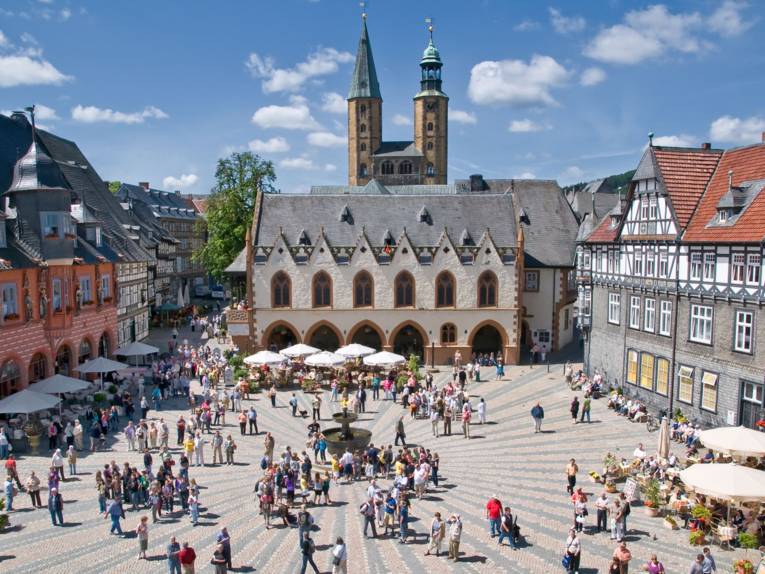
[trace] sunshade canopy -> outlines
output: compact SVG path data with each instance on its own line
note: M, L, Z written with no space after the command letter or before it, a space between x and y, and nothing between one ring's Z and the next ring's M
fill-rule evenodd
M291 358L296 357L302 357L312 355L319 352L320 349L301 343L299 343L286 348L279 351L280 354Z
M264 350L256 353L245 358L244 362L249 365L269 365L282 363L286 358L282 355L270 351Z
M117 349L114 354L118 356L125 356L129 357L134 356L142 356L160 352L158 348L141 342L136 341Z
M319 367L328 367L341 365L347 361L346 357L327 351L322 351L310 356L305 359L305 364L310 366Z
M27 414L52 408L59 404L61 399L52 395L25 389L17 393L11 395L0 401L0 414Z
M374 354L376 351L375 349L362 345L355 343L339 348L335 353L344 357L353 358L362 357Z
M98 357L98 358L90 360L73 369L81 373L97 373L102 374L122 370L130 365L102 357Z
M765 433L753 430L742 426L736 427L723 427L702 431L700 434L699 439L703 445L711 450L727 454L745 456L761 456L765 455Z
M680 478L687 486L696 492L717 498L738 502L765 501L765 471L750 468L733 463L721 464L695 464L680 472Z
M368 356L363 359L364 364L371 366L391 366L403 364L407 361L404 356L389 352L385 351L377 353Z
M90 382L58 374L52 376L34 383L30 384L30 390L40 393L52 394L76 392L90 387Z

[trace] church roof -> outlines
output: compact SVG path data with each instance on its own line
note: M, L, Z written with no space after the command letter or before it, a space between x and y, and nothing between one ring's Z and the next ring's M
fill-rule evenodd
M382 99L381 95L366 23L366 17L362 22L362 28L350 90L347 99L362 98L373 98Z
M419 157L423 156L422 152L418 149L416 147L413 141L391 141L389 142L381 142L380 147L373 153L374 157Z

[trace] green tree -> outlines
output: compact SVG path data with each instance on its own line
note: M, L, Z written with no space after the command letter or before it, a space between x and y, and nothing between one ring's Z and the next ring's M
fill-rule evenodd
M276 179L273 164L250 152L234 152L227 158L218 160L215 176L216 182L208 201L204 224L207 229L208 240L194 255L195 260L201 261L207 271L218 279L245 246L245 239L247 230L251 224L257 194L263 192L275 192L274 184Z
M123 182L119 181L109 181L108 184L109 191L113 194L116 194L119 190Z

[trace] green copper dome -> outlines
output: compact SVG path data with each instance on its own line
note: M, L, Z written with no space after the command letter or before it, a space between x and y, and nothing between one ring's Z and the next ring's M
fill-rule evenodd
M432 63L436 63L441 64L440 54L438 50L433 43L432 38L431 38L427 47L424 51L422 57L421 64Z

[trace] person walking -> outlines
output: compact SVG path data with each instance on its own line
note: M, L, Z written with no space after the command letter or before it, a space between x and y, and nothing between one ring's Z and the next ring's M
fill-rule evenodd
M568 563L566 567L568 573L578 573L581 557L581 544L576 531L572 527L569 531L569 535L566 541L565 555Z
M226 465L234 465L234 454L237 446L232 437L231 434L228 434L224 442L223 447L226 457Z
M483 397L481 397L479 402L477 406L477 410L478 414L479 424L483 425L486 424L486 403Z
M177 541L175 536L172 536L166 550L168 570L168 574L182 574L181 569L181 564L179 558L181 548Z
M571 458L566 468L567 486L567 492L570 496L574 493L574 489L576 485L576 475L579 469L576 463L575 459Z
M51 466L53 466L62 481L65 481L64 470L64 459L60 449L56 449L51 459Z
M302 560L301 574L305 574L308 564L310 564L316 574L319 574L319 570L315 563L313 556L315 549L315 545L313 541L310 537L310 532L304 531L301 546Z
M360 510L364 517L364 531L363 529L364 536L368 538L367 531L368 533L368 527L371 526L372 532L372 538L376 538L377 536L375 518L375 507L373 498L369 498L360 506Z
M496 495L492 495L486 505L485 511L485 515L489 522L490 537L500 536L500 524L502 513L502 506L501 502Z
M463 407L462 413L462 417L463 436L468 439L470 439L470 423L472 415L470 404L466 402Z
M57 488L50 488L47 505L51 518L52 524L55 526L59 525L63 526L64 523L63 518L63 499Z
M127 426L123 430L124 435L127 442L128 450L129 452L135 450L135 439L136 429L133 423L133 421L129 421Z
M428 548L424 555L431 555L431 551L435 550L435 554L438 558L440 554L442 543L446 534L446 526L444 521L442 520L440 512L436 512L430 526L430 535Z
M289 404L291 408L293 418L297 416L298 400L294 392L293 392L290 399L289 400Z
M606 491L604 490L596 500L595 502L597 518L597 533L608 530L607 524L609 501Z
M337 537L335 545L332 551L332 574L347 574L347 558L348 560L347 546L342 537Z
M702 570L703 574L715 574L717 571L716 563L714 558L709 547L704 547L703 550L704 560L702 564Z
M627 547L627 543L623 540L616 548L613 553L613 557L619 559L620 570L620 574L628 574L629 568L629 562L631 561L632 557L631 551Z
M534 433L540 433L541 431L542 422L544 417L544 410L539 401L531 410L531 415L534 421Z
M510 507L505 507L504 512L501 518L498 545L502 546L502 541L507 538L513 550L517 550L514 532L515 526Z
M573 424L576 424L580 406L578 396L575 396L570 405L570 411L572 419Z
M149 534L148 520L148 516L142 516L135 530L139 545L139 550L138 559L147 559L146 554L148 547L148 532Z
M4 483L5 505L5 509L8 511L13 511L13 503L14 497L17 492L16 486L15 486L12 475L8 474Z
M272 385L269 390L268 392L268 396L270 400L272 408L276 408L276 399L277 393L275 385Z
M183 574L195 574L195 566L196 554L193 548L189 544L188 542L183 542L181 550L178 554L178 558L181 565Z
M227 570L226 561L222 544L217 544L210 563L214 566L216 574L226 574Z
M460 514L455 514L450 516L449 520L446 522L449 526L449 558L455 561L458 561L459 555L459 549L462 530L462 524Z
M254 406L250 406L249 411L248 409L247 415L249 426L249 434L252 435L254 430L254 434L259 434L257 422L257 413Z
M205 466L204 457L204 447L205 441L202 435L200 430L198 430L195 437L193 442L194 446L195 466Z
M400 439L404 447L406 447L405 431L404 426L404 418L402 415L396 423L396 434L394 443L397 447L399 444Z
M663 565L658 559L656 554L652 554L648 562L643 566L643 571L649 574L666 574L665 569Z
M111 523L110 534L116 533L121 536L123 533L120 522L120 519L124 517L124 513L119 499L116 495L115 498L108 503L106 511L104 514L104 518L111 518Z
M76 466L77 460L77 456L73 445L68 447L66 455L69 468L69 472L70 476L75 476L77 473Z
M430 414L430 418L432 429L432 433L434 437L439 438L439 415L437 410L433 409Z
M34 509L35 508L42 508L40 493L40 479L36 475L34 471L32 471L29 477L26 481L26 490L30 497Z
M581 416L580 422L584 422L586 416L588 423L591 423L590 412L591 414L591 397L588 395L586 395L582 404Z

